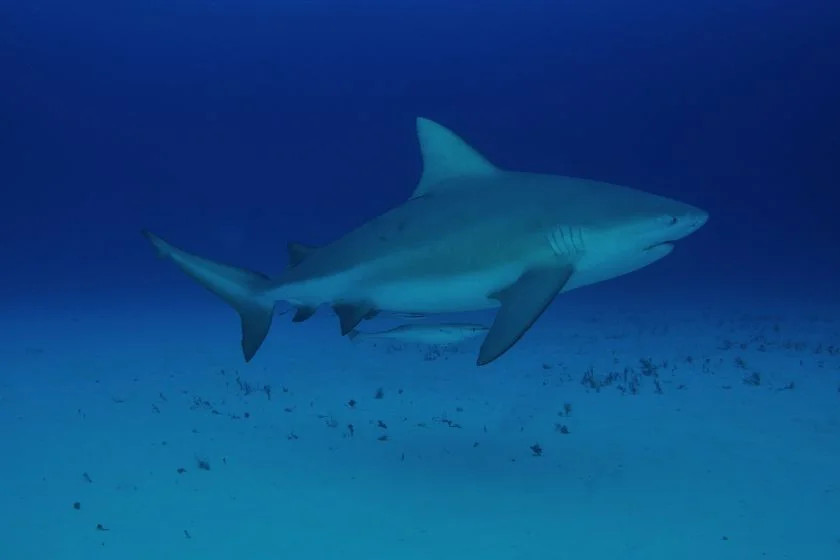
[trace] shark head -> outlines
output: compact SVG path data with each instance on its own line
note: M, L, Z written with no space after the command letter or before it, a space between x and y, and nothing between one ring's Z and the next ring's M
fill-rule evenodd
M567 189L569 195L579 201L578 206L583 208L581 221L570 220L566 214L559 217L559 224L548 236L555 253L576 256L576 272L569 285L569 289L602 281L636 271L663 258L672 252L675 242L692 234L702 227L708 219L708 213L692 205L654 194L611 184L575 180Z
M611 234L621 239L624 246L629 249L635 249L644 252L654 251L673 247L673 243L695 232L705 224L708 219L708 212L685 203L646 193L635 192L634 194L635 202L625 215L620 215L616 221L610 225Z

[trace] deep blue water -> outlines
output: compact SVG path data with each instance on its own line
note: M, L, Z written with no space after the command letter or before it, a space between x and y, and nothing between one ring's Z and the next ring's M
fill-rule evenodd
M689 285L710 298L762 293L772 297L834 297L840 223L836 219L838 172L838 8L828 2L705 1L679 4L654 2L460 2L161 2L112 3L4 2L0 9L0 61L2 65L0 167L4 283L23 288L25 293L139 295L162 275L160 289L170 289L170 270L150 265L149 252L137 230L146 226L194 249L271 271L282 267L286 239L322 244L408 197L421 167L412 123L419 114L447 124L502 167L596 178L653 191L704 206L713 217L702 233L682 244L667 263L624 280L624 287L656 283L656 291Z
M0 0L0 350L0 455L0 495L10 496L0 529L0 556L14 560L47 558L24 552L66 546L85 558L185 558L216 551L214 558L276 558L284 538L273 526L260 535L283 540L260 551L253 535L273 504L313 510L300 518L301 535L333 505L344 517L330 517L320 551L329 548L345 526L355 528L372 487L369 514L391 522L410 508L373 506L417 489L430 528L443 508L465 524L451 558L554 558L555 520L539 508L569 503L564 529L581 558L659 558L836 558L838 433L840 220L840 4L826 0L562 1L535 0L87 1ZM161 264L139 232L144 227L197 254L274 274L286 266L286 241L323 245L409 197L422 170L414 123L419 115L441 122L502 168L584 177L633 186L693 204L710 212L710 221L661 262L628 276L564 295L502 363L474 374L474 348L435 363L409 352L362 353L342 344L328 312L307 326L276 325L263 361L242 364L235 317L166 262ZM680 366L661 401L648 381L636 401L571 383L587 369L638 367L639 355ZM400 554L376 547L381 528L362 527L346 548L367 559L442 558L448 521L424 534L395 531L394 541L415 543ZM394 433L394 447L334 434L314 411L375 431L376 421L407 426L464 413L464 431ZM231 374L292 389L285 410L239 394ZM206 453L219 477L223 455L237 471L232 483L173 474ZM575 404L570 452L554 443L555 408L570 398ZM299 484L304 497L270 494L311 469L316 482ZM371 396L378 385L406 397L386 412ZM123 500L139 487L159 492L147 510ZM660 533L618 535L626 520L665 527ZM220 409L220 419L196 415L196 394ZM765 377L760 391L742 372L742 356ZM226 421L248 410L259 432ZM210 515L234 488L239 506ZM323 554L278 557L352 560L351 553ZM530 461L535 440L546 446L546 462ZM477 521L486 512L498 514L506 529ZM520 556L506 553L492 538L518 543ZM172 555L144 552L130 542L153 543ZM350 395L359 400L364 422L345 406ZM81 498L84 525L68 506ZM98 522L115 528L103 537L93 529ZM167 455L156 446L163 438L174 442ZM356 498L338 505L337 494L345 490ZM289 421L303 442L289 443ZM324 496L309 498L310 488L325 488ZM509 489L512 502L493 496ZM92 472L93 487L78 474Z

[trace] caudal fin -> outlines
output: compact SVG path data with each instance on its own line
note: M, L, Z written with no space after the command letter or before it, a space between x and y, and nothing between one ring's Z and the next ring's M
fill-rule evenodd
M246 363L252 359L264 341L271 325L274 312L274 299L266 295L271 280L263 274L211 261L179 249L148 231L143 229L143 234L156 249L160 257L171 260L183 271L207 289L225 301L237 311L241 319L242 335L241 346Z

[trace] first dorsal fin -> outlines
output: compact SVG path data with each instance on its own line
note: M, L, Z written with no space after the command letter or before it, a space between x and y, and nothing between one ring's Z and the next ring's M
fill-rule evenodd
M289 242L287 246L289 266L295 266L299 264L317 250L318 247L301 244L302 243Z
M412 197L419 197L441 188L446 188L445 180L462 177L494 175L499 169L452 131L441 125L432 121L421 117L417 119L417 131L423 163L423 171L419 182Z

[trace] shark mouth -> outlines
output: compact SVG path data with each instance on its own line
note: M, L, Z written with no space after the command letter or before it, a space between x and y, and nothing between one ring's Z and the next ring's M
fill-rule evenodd
M660 247L667 247L673 249L673 242L669 241L658 243L649 246L644 249L645 252L650 251L656 249Z

